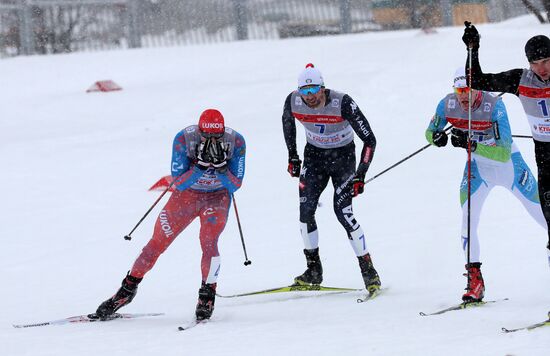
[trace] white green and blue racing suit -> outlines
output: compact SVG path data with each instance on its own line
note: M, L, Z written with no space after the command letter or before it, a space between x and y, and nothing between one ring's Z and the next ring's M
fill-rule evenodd
M547 224L541 209L538 194L537 182L513 141L510 127L505 106L501 99L486 92L480 92L480 96L472 110L472 140L476 142L476 150L472 152L471 173L470 235L470 262L480 262L480 246L477 232L481 210L485 200L492 188L496 186L502 186L514 194L527 211L540 226L547 230ZM468 131L468 112L462 108L455 94L451 93L441 100L426 132L426 139L433 144L432 136L435 131L443 131L447 123L461 130ZM467 209L468 189L468 167L466 163L460 187L460 201L462 208L462 227L461 236L463 249L467 258L467 225L468 213Z

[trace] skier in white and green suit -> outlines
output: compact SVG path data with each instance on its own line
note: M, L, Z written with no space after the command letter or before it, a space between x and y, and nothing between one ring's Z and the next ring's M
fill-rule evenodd
M538 224L547 230L547 224L540 206L537 182L531 171L523 159L513 140L505 106L501 99L487 92L470 89L467 85L463 67L456 71L453 85L454 91L441 100L426 132L426 138L432 144L439 147L446 146L448 139L444 129L448 122L453 126L451 130L451 144L456 147L467 149L469 90L472 90L472 117L471 128L472 132L470 228L470 258L465 267L469 275L466 291L462 298L466 302L483 300L485 287L481 272L480 248L477 230L482 206L491 189L495 186L501 186L512 192ZM468 186L468 169L467 162L460 188L460 199L463 214L461 235L463 250L467 256Z

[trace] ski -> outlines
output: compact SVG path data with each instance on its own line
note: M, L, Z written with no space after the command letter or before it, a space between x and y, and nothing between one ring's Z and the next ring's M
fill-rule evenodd
M203 320L195 320L187 324L188 325L180 326L178 327L178 331L184 331L190 329L199 325L205 324L208 320L209 319L205 319Z
M482 306L486 304L496 303L496 302L508 300L508 298L504 298L502 299L492 300L476 302L464 302L435 312L429 313L420 312L419 314L422 316L440 315L450 311L466 309L468 308Z
M78 323L86 323L100 321L109 321L117 319L132 319L136 318L157 316L164 315L164 313L116 313L106 318L100 318L94 313L90 314L70 317L62 319L43 322L38 323L24 324L13 324L13 328L25 328L45 326L52 325L60 325Z
M310 291L333 292L344 292L361 291L362 289L349 288L333 287L329 287L318 285L292 285L276 288L268 289L251 292L244 293L231 295L225 295L215 294L221 298L231 298L249 296L256 295L269 294L291 292L306 292Z
M387 289L388 288L379 288L369 292L365 297L357 299L357 303L363 303L376 298L377 297Z
M546 326L550 326L550 312L548 312L548 319L544 321L530 325L527 326L514 329L509 329L502 327L502 331L506 333L514 332L524 330L532 330L541 327Z

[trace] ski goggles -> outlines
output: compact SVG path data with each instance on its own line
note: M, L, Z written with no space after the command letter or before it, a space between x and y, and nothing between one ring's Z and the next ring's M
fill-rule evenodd
M455 87L454 90L455 93L458 94L466 94L470 92L470 87Z
M321 86L316 86L303 87L298 89L300 94L304 96L306 96L310 94L316 94L320 91L321 87Z

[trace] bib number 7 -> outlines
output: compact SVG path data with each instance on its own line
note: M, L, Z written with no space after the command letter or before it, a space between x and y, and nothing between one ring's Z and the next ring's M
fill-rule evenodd
M319 133L322 134L324 133L326 129L326 125L324 124L314 124L315 127L319 127Z

